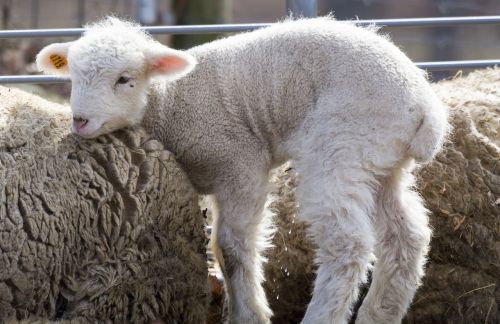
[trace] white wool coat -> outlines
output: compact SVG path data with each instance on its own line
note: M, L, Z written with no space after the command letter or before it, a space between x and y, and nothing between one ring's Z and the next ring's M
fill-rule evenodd
M291 157L298 147L305 144L297 134L303 132L328 132L331 141L343 141L347 146L351 140L365 140L367 145L376 146L380 157L373 156L374 163L383 159L401 159L402 154L422 160L430 159L441 141L445 124L432 125L440 116L445 118L445 113L420 70L392 43L370 30L356 27L352 23L340 22L325 18L285 22L272 27L233 36L193 48L187 52L197 58L198 64L188 76L174 82L158 79L152 83L143 124L154 134L159 134L166 147L176 153L177 157L189 172L191 179L201 192L212 192L215 182L222 181L229 168L253 164L255 159L265 159L270 166L279 165ZM429 137L425 144L411 146L419 128L423 132L419 137ZM322 125L314 123L320 118L331 119L330 129L322 129ZM428 133L429 128L439 128L435 134Z

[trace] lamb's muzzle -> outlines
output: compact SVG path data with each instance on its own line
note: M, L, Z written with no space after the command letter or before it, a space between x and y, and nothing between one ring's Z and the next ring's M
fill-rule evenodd
M88 124L88 119L87 119L80 117L73 117L73 127L77 134L78 133Z

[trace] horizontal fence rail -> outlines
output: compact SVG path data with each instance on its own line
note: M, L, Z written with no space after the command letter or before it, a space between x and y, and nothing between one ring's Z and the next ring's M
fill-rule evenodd
M421 62L415 63L417 67L429 71L440 71L462 69L470 69L500 66L500 59L498 60L478 60L456 61ZM9 84L32 83L40 84L43 83L63 83L71 81L69 77L52 75L20 75L18 76L0 76L0 84Z
M368 20L353 20L352 22L359 26L375 25L381 27L444 27L460 25L500 24L500 16L473 16L471 17L450 17L428 18L392 19ZM152 34L190 34L213 33L228 33L249 31L273 25L270 23L255 23L253 24L232 24L210 25L170 26L158 26L140 27ZM79 36L86 30L83 28L70 28L68 29L37 29L15 30L4 30L0 31L0 38L46 37L72 37ZM500 66L500 59L496 60L479 60L457 61L427 62L420 62L415 64L420 68L430 71L438 71L462 69L480 68L496 66ZM68 77L51 75L21 75L17 76L0 76L0 84L33 83L62 83L71 81Z
M52 75L16 75L12 76L0 76L0 84L33 84L54 83L63 83L71 81L69 77L60 76Z
M495 60L472 60L450 61L421 62L415 64L420 68L429 71L443 71L447 70L468 69L484 68L489 67L500 66L500 58Z
M361 26L375 25L382 27L441 27L461 25L494 24L500 24L500 16L473 16L471 17L450 17L428 18L392 19L370 20L352 20L356 25ZM151 26L142 28L153 34L189 34L212 33L225 33L249 31L265 27L272 25L272 23L256 23L252 24L231 24L209 25L171 26ZM86 30L83 28L68 28L66 29L37 29L15 30L6 30L0 31L0 38L46 37L74 37L79 36Z

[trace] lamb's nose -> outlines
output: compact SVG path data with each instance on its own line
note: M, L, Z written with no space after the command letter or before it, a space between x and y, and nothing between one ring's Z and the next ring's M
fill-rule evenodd
M88 119L85 119L81 117L74 117L73 119L73 123L75 127L76 130L79 131L84 128L87 124L88 123Z

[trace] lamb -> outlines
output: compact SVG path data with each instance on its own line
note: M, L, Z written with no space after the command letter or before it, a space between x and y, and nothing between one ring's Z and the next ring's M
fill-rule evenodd
M0 88L0 323L36 322L45 323L52 321L70 323L149 323L153 320L163 318L169 323L200 323L205 321L207 309L207 281L205 220L197 205L197 194L171 153L165 151L160 143L150 138L142 128L130 129L103 136L96 140L84 140L72 134L68 126L71 120L70 109L16 89Z
M52 44L44 48L37 57L38 68L44 72L69 75L72 81L71 102L74 132L84 137L93 137L127 126L140 124L174 154L199 192L213 195L217 209L213 235L214 248L225 275L230 323L269 323L272 314L263 289L262 255L272 232L265 204L270 170L289 160L300 175L296 196L300 207L299 218L308 222L310 235L318 246L315 260L318 268L312 297L302 323L346 323L370 264L377 258L372 287L359 312L358 323L391 323L400 321L420 283L431 233L426 212L418 195L411 191L413 161L424 163L430 161L439 150L448 129L447 110L439 101L420 70L394 45L371 29L359 28L352 23L336 21L330 17L281 22L271 27L218 40L183 52L159 44L133 24L112 17L91 25L81 38L73 42Z

